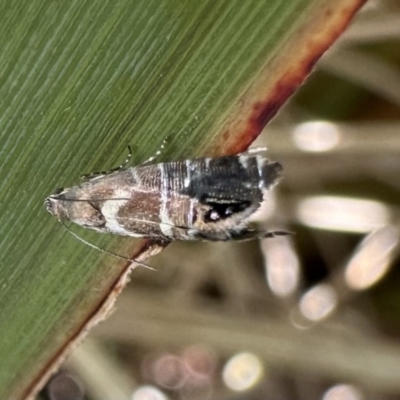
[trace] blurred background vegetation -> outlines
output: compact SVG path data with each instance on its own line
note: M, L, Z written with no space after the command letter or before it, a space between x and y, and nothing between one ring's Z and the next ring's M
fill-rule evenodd
M254 145L267 145L271 158L283 164L285 173L261 222L269 229L285 229L295 232L293 236L248 243L174 243L149 262L158 272L138 268L132 275L130 284L117 301L115 314L95 328L91 335L72 355L42 393L43 398L58 399L62 389L66 399L115 400L213 399L334 400L400 400L400 280L399 257L400 143L400 3L387 0L370 0L359 14L357 19L318 64L315 72L266 129Z

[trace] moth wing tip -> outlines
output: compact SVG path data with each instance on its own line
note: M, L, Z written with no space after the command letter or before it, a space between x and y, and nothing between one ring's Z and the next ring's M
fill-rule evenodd
M266 161L262 169L262 179L264 183L267 188L274 184L275 183L280 179L282 175L283 169L282 165L278 162L270 162Z

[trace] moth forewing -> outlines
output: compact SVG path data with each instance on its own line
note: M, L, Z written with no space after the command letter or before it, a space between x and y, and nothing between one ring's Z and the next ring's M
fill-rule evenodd
M45 202L47 210L59 219L69 220L81 226L99 231L128 236L148 238L161 241L184 240L206 240L210 241L243 240L259 237L269 237L273 233L254 230L248 227L252 217L266 199L266 193L278 182L282 169L279 163L270 161L262 154L247 153L236 156L230 156L189 160L138 166L112 172L103 176L97 176L79 186L75 186L49 196Z

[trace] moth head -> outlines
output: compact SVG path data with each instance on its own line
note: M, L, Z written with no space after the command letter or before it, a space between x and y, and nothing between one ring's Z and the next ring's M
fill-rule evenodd
M87 199L75 198L74 193L71 194L67 188L65 191L58 191L46 198L44 203L47 211L59 220L68 220L84 227L95 229L103 227L105 223L104 218L100 210L96 207L95 203Z
M64 189L58 189L52 194L46 198L44 204L47 212L56 217L59 219L63 219L66 217L65 212L62 207L59 207L62 205L58 196L62 193Z

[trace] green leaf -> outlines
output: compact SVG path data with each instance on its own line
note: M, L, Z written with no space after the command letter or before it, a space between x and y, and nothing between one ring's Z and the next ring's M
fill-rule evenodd
M300 85L316 61L342 31L363 0L246 0L195 1L161 0L135 0L73 1L23 0L16 2L4 0L0 3L0 155L2 163L0 185L0 305L0 360L0 399L19 399L33 394L60 361L62 356L103 313L121 287L120 277L127 271L127 265L85 246L70 235L44 210L43 200L58 187L77 184L81 174L113 167L124 159L127 144L135 146L135 161L140 162L153 154L167 138L167 148L159 160L182 159L198 155L234 153L246 149L293 91ZM120 252L129 249L132 256L132 242L94 234L76 226L75 231L84 238L104 248Z

